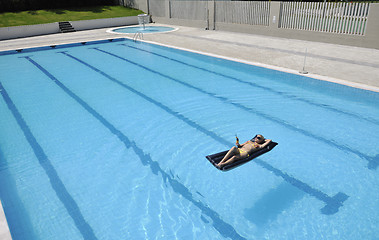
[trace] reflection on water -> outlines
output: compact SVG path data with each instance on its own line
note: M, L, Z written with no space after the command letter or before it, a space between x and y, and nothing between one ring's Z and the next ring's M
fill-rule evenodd
M300 200L305 194L304 192L286 182L283 181L277 188L273 189L265 194L257 201L254 204L251 208L245 209L244 213L244 217L259 227L263 226L271 220L273 220L282 212L286 209L290 207L296 200Z

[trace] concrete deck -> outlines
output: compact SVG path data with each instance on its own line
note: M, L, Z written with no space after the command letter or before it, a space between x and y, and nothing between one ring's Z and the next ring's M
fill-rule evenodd
M369 90L379 92L379 50L315 42L271 37L249 34L207 30L180 26L178 30L173 32L156 34L144 34L144 40L222 56L276 69L297 73L303 69L304 59L306 48L307 54L305 70L309 72L308 76L352 86ZM18 39L0 41L0 51L62 44L105 39L123 37L133 37L133 34L114 34L106 32L107 28L70 33L56 34Z
M0 239L3 240L10 240L12 239L10 234L8 226L2 206L1 201L0 202Z

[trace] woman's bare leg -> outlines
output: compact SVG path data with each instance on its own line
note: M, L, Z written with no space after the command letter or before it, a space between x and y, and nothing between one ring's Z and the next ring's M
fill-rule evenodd
M219 166L223 164L230 158L236 155L237 154L239 154L239 151L237 147L233 146L224 157L218 164Z
M237 160L241 158L238 158L240 157L234 156L224 162L225 163L221 163L221 166L219 162L219 165L220 167L224 165L226 165L232 163Z

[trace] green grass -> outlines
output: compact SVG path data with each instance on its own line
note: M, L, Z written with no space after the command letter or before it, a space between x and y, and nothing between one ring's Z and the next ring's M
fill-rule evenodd
M5 27L25 25L41 24L46 23L50 23L62 21L71 21L86 20L106 18L124 17L131 16L135 16L144 12L139 10L127 8L122 6L95 6L97 7L92 7L69 9L60 9L42 10L32 11L12 12L0 13L0 27Z

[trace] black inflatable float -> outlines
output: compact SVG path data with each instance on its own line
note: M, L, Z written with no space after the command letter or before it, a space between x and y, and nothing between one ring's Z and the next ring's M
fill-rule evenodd
M279 143L274 142L270 142L266 147L259 150L249 155L249 157L242 159L236 161L221 167L217 166L217 165L223 158L227 153L228 151L229 150L206 156L207 159L218 169L222 171L227 171L246 163L259 156L272 150Z

